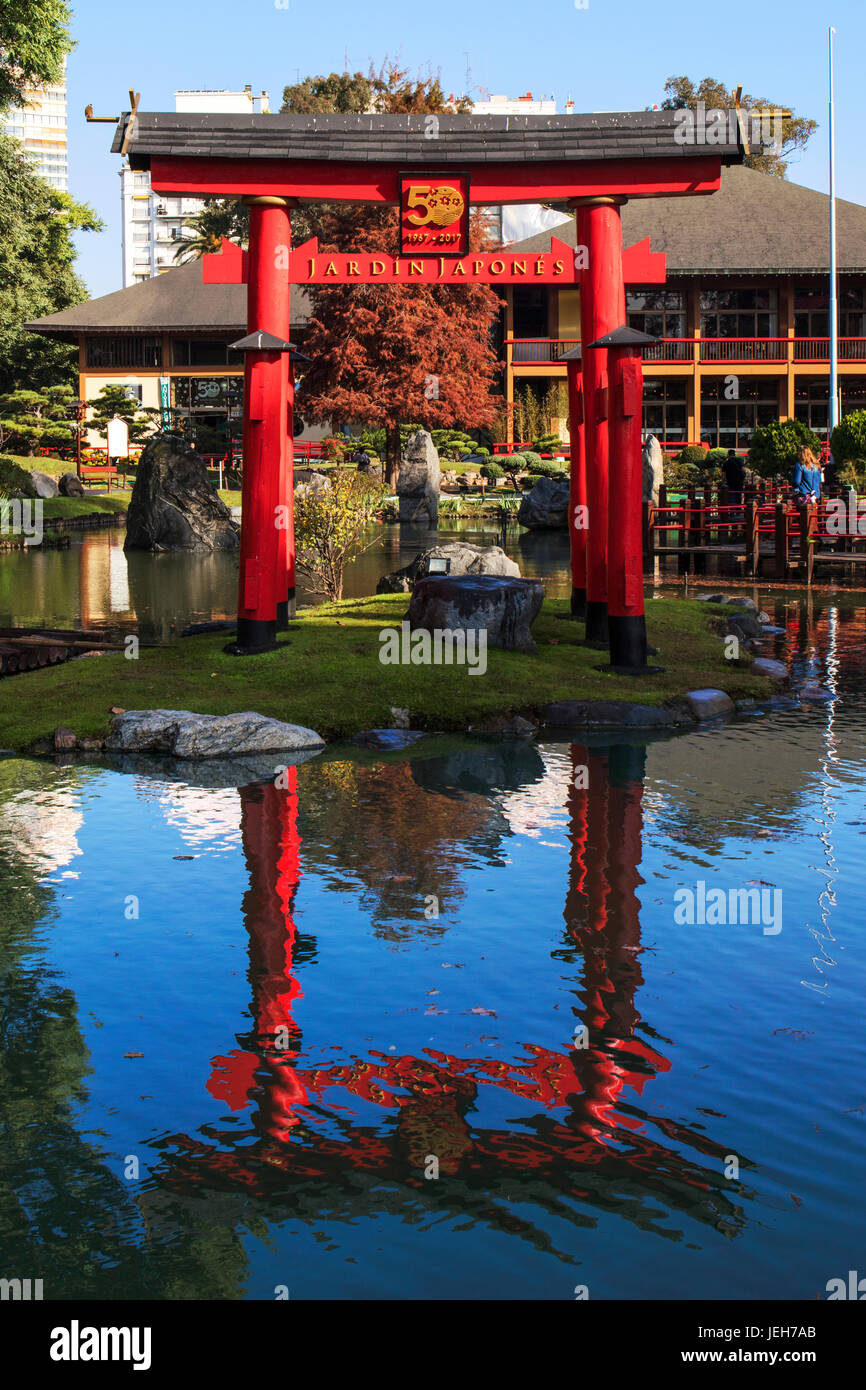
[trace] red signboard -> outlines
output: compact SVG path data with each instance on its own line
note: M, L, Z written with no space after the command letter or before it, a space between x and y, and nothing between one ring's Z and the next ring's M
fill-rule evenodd
M468 253L469 203L469 178L464 175L421 175L402 175L400 184L401 198L401 254L408 255L464 256Z
M586 247L571 247L553 235L550 252L523 254L507 250L473 253L446 260L446 254L394 255L388 252L321 253L315 237L292 250L280 246L277 269L285 270L291 284L404 283L453 284L470 283L555 283L578 286L587 263ZM665 254L650 251L649 237L623 251L623 277L626 284L663 284L666 278ZM224 238L220 252L202 257L204 284L246 283L247 276L247 254Z

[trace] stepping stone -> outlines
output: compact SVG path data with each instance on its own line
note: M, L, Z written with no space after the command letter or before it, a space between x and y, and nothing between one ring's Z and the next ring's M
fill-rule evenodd
M687 692L684 698L693 716L699 721L704 721L734 712L734 702L725 692L714 688L703 688Z
M216 716L184 711L162 710L127 711L114 718L105 746L110 752L159 754L181 759L221 758L269 752L282 752L323 747L325 742L315 731L269 718L253 712Z
M409 747L417 741L425 736L423 731L410 731L402 729L373 729L360 732L352 737L351 742L359 746L388 751L396 751Z
M758 676L763 676L782 681L787 680L788 676L788 669L783 662L767 658L759 657L752 664L749 673Z

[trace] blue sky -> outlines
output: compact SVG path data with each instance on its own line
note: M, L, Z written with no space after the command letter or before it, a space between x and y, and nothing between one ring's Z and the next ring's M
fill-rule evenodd
M421 6L398 0L359 4L343 0L288 0L287 9L270 0L212 0L198 6L186 0L149 0L145 6L108 6L104 0L74 0L73 34L78 43L68 65L70 192L93 205L106 223L105 233L81 235L79 269L92 296L121 287L119 157L110 154L111 126L85 124L83 110L92 101L96 115L113 115L128 107L128 87L141 91L142 110L173 110L175 88L252 88L269 90L272 109L279 109L283 86L311 73L361 68L388 55L409 67L439 69L445 91L464 92L469 65L469 92L553 94L561 107L570 95L578 111L640 109L662 101L664 81L669 75L710 76L791 107L820 122L807 151L788 169L791 180L827 192L827 25L832 21L838 30L836 53L838 197L866 204L866 109L862 97L866 10L862 0L834 0L829 6L805 0L765 6L746 0L697 5L678 0L592 0L581 10L570 0L429 0Z

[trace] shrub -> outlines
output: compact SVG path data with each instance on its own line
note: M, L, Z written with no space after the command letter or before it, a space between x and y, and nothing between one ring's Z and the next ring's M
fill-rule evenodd
M706 464L708 451L699 445L687 445L676 455L676 461L679 465L686 466L690 465L699 468L703 468Z
M552 478L562 478L568 476L568 470L560 463L554 460L544 460L535 455L528 456L526 465L534 475Z
M492 481L496 480L505 476L505 469L497 462L489 459L484 461L479 469L482 477Z
M521 451L527 467L532 471L542 472L543 468L539 466L544 464L539 454L533 450L525 449Z
M0 497L10 498L15 497L36 498L36 491L30 474L10 457L6 455L0 455Z
M705 465L705 469L721 468L727 457L728 450L721 448L711 448L706 455Z
M791 419L784 421L774 421L757 429L751 439L748 460L748 467L763 477L770 478L789 475L796 461L798 446L804 445L813 450L816 455L820 455L820 439L802 421Z
M330 600L339 600L342 596L344 565L373 545L375 538L369 539L368 528L386 496L386 490L368 474L348 469L335 469L330 475L330 487L295 495L295 534L297 550L297 567L304 575L312 592L326 595Z
M533 450L539 454L546 453L556 453L561 451L562 447L562 442L558 434L545 434L536 439L533 444Z
M830 443L834 460L840 465L853 464L862 466L866 461L866 410L856 410L845 416L833 431Z
M490 449L484 446L476 446L474 451L476 455L485 458L490 456Z

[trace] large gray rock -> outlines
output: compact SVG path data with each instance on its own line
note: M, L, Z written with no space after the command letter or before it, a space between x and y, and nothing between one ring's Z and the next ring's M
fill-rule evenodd
M507 649L535 651L530 629L542 606L544 589L540 580L486 575L442 576L425 577L416 582L408 612L409 627L428 631L486 631L488 645Z
M37 470L32 470L30 475L37 498L46 499L56 498L59 494L59 488L56 479Z
M523 496L517 515L517 520L519 524L530 529L568 529L569 485L568 479L541 478L531 491Z
M460 542L436 545L425 550L415 557L410 564L397 571L382 576L377 585L376 593L410 592L415 580L428 576L432 559L446 559L450 562L449 575L480 574L520 577L520 566L508 557L499 546L478 546Z
M429 431L417 429L408 439L402 454L396 490L399 502L399 522L426 522L430 527L438 528L438 509L440 486L440 466L438 454Z
M642 454L643 502L651 502L653 506L657 506L659 498L659 488L663 481L663 457L661 447L656 436L650 434L645 441Z
M64 474L59 478L58 485L59 495L69 497L83 497L85 494L85 489L80 479L76 473L69 472Z
M208 479L204 461L178 435L160 434L149 441L140 458L128 515L125 550L236 551L239 546L239 529L231 517L229 509L215 493Z
M312 730L265 717L257 713L247 712L225 715L204 715L187 711L159 709L148 711L127 711L115 717L105 744L106 751L125 753L159 754L180 759L216 758L322 747L325 741Z

